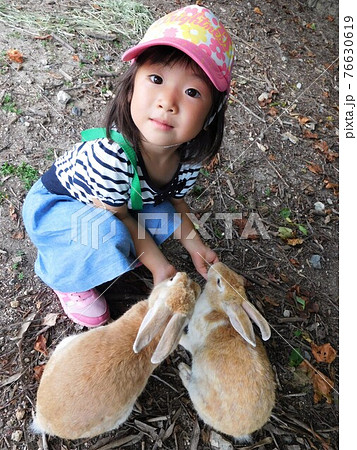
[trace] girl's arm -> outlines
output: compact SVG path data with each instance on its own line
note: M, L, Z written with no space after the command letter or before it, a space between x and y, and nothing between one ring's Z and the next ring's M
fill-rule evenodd
M207 278L207 266L215 263L219 261L217 254L211 249L203 243L199 235L195 230L194 225L187 214L192 212L184 199L177 199L171 198L171 202L175 208L177 212L181 214L181 224L174 233L174 237L180 240L183 245L189 253L195 266L197 271L205 278Z
M130 215L126 205L119 207L111 207L95 200L92 202L95 206L104 208L110 210L119 219L125 224L129 231L133 241L138 258L150 271L153 276L154 285L176 274L176 269L168 261L160 250L150 234L139 224L137 220Z

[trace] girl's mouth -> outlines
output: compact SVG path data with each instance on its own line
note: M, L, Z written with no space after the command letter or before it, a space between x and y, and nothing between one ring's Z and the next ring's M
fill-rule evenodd
M166 130L170 130L174 128L173 126L172 126L166 122L159 119L157 119L151 118L150 121L158 128L165 131Z

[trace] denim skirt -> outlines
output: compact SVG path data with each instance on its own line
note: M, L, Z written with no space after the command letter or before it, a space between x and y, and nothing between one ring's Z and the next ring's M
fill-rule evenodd
M22 213L26 231L38 251L35 266L35 273L49 286L53 289L65 292L79 292L87 290L118 277L124 273L136 267L138 261L132 238L126 226L114 215L106 210L82 203L72 197L50 193L40 179L32 187L25 200ZM131 213L152 236L158 246L171 235L181 222L179 216L170 202L166 201L158 205L145 205L142 211Z

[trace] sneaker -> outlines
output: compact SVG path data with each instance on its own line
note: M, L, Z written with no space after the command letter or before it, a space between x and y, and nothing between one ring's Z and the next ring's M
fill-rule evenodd
M105 324L108 320L110 316L108 305L103 295L102 295L95 289L91 289L83 292L65 293L54 290L60 301L66 315L74 322L87 327L96 327Z

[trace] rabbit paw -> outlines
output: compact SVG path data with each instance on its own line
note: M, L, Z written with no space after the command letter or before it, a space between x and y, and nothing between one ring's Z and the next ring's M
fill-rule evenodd
M187 388L189 383L191 379L191 375L192 373L191 369L188 365L184 363L180 363L178 367L179 369L179 375L185 387Z

